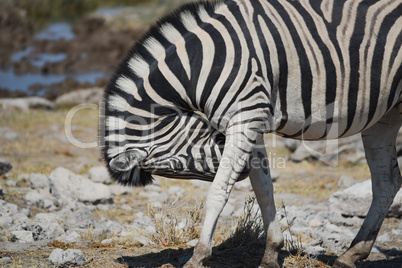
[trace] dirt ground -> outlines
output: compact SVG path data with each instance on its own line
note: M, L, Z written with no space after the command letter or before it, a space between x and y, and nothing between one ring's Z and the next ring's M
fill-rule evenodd
M77 148L64 138L64 120L69 108L60 108L55 111L32 110L28 112L16 111L0 114L0 127L6 126L18 133L19 139L12 141L1 140L0 157L8 159L14 166L10 173L0 179L1 186L6 190L5 200L24 208L23 193L4 184L8 180L17 180L20 188L29 187L29 180L18 181L20 176L27 173L39 172L49 175L57 166L64 166L80 174L86 174L90 167L102 164L98 148L86 149ZM118 243L110 245L101 245L97 239L90 242L71 244L64 244L57 241L43 242L32 244L20 244L8 242L0 242L0 258L11 257L13 262L7 267L50 267L48 257L54 248L78 248L86 255L87 264L83 267L181 267L192 254L192 249L185 244L172 246L166 245L142 246L138 243ZM366 165L342 163L336 167L329 167L324 164L307 162L295 163L287 161L285 169L276 168L281 177L274 183L277 208L284 202L289 206L300 206L311 203L325 203L330 195L339 189L336 184L340 176L346 174L360 181L368 179L370 174ZM234 238L228 238L228 233L237 219L220 219L216 234L213 255L205 267L256 267L263 255L263 241L251 241L247 242ZM133 212L123 212L119 208L121 197L137 212L146 212L150 200L141 195L142 187L127 195L115 197L116 210L106 212L94 211L95 218L104 217L124 223L133 222ZM402 248L402 241L392 241L388 243L375 243L382 249L382 253L371 254L367 261L359 263L357 267L402 267L402 252L394 248ZM280 261L283 267L327 267L332 264L335 258L334 254L329 252L316 258L312 258L283 250L280 255ZM98 114L96 110L84 110L73 120L75 137L83 141L96 141L97 118ZM189 181L167 180L168 185L180 185L190 196L200 193ZM385 219L380 235L399 227L400 219ZM277 160L290 154L283 148L269 148ZM232 196L238 198L243 192L234 189ZM34 215L42 211L31 208ZM207 189L203 190L205 196Z

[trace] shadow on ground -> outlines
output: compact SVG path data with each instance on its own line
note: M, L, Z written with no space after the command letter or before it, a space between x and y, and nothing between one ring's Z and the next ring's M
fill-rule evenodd
M227 240L220 245L213 248L213 254L211 258L206 264L207 267L215 268L220 267L226 268L233 267L258 267L264 253L263 246L257 243L233 245L232 241ZM183 249L182 248L174 249L169 248L156 253L150 253L138 256L123 256L117 259L116 261L129 267L144 267L148 268L153 267L182 267L189 259L193 252L193 248ZM357 268L402 268L402 251L394 250L383 251L387 259L377 260L367 260L356 264ZM334 263L336 256L326 255L320 255L315 258L321 262L330 266ZM291 255L286 251L281 251L279 255L279 262L282 268L284 264L284 260ZM299 267L291 264L289 267Z

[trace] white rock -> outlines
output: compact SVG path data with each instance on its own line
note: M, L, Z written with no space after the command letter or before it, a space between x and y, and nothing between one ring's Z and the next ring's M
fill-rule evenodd
M69 170L62 167L59 167L52 172L49 177L50 181L50 185L52 194L57 198L63 201L68 203L73 200L77 200L84 203L96 204L101 203L109 203L113 202L112 195L109 187L103 184L96 183L83 176L75 174Z
M96 166L98 167L93 167L89 169L88 174L89 179L95 182L107 184L109 184L112 182L111 179L110 175L106 167L102 166Z
M119 195L124 195L132 193L134 191L132 187L128 186L124 186L115 184L111 184L113 185L109 185L109 188L112 194L116 196Z
M84 208L80 208L69 215L68 216L64 223L64 228L67 230L76 229L76 228L80 229L84 229L88 228L92 225L94 225L94 222L93 217L89 209Z
M66 249L68 250L64 251L61 249L56 249L54 250L53 250L49 257L49 261L54 265L61 267L69 267L82 266L86 264L85 257L81 250L73 249Z
M359 182L354 179L354 178L348 176L342 175L338 181L337 186L340 188L347 188L352 186L357 183Z
M6 98L0 99L0 107L3 109L18 109L22 110L27 111L30 109L38 109L38 108L50 110L55 110L55 108L54 104L50 101L46 99L39 97L27 97L23 98Z
M377 237L376 242L380 242L384 243L385 242L389 242L391 239L390 235L388 234L390 233L385 233Z
M75 91L69 92L60 96L56 98L55 103L58 105L69 105L73 104L90 103L99 104L102 98L104 89L100 88L95 87L95 88L77 90Z
M309 246L305 248L305 251L310 254L314 256L318 256L319 255L324 254L326 253L326 249L320 246Z
M186 192L182 187L178 186L171 186L170 188L169 186L168 193L169 195L178 196L183 196L185 193Z
M220 216L223 217L229 217L233 215L231 214L233 214L235 210L234 206L229 203L227 203L224 208Z
M42 189L49 189L50 185L50 183L49 179L46 175L39 173L31 173L29 177L31 188L39 190Z
M368 180L361 183L356 184L344 190L338 191L331 195L328 202L330 211L340 211L342 215L347 216L357 216L362 217L366 216L372 200L372 191L371 180ZM388 217L389 216L397 217L402 216L402 191L400 190L397 194L391 207L388 213Z
M65 234L62 235L57 238L57 241L59 241L67 243L74 243L80 241L80 234L76 231L78 230L67 230Z
M24 243L33 242L34 240L32 232L28 231L13 231L9 234L11 234L11 241L15 242Z
M63 229L59 224L60 220L56 214L50 213L38 213L35 217L34 223L40 226L42 230L38 233L38 237L35 239L40 240L50 240L55 239L65 233Z

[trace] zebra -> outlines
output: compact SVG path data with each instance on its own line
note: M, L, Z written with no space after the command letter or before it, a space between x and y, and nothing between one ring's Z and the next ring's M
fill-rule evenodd
M277 261L279 249L283 246L283 240L276 214L270 169L262 164L267 155L262 134L271 132L289 138L309 140L337 139L361 133L373 187L373 201L361 228L347 251L336 259L334 267L355 267L354 263L367 258L390 206L402 183L401 174L396 158L396 137L402 122L402 2L398 0L226 0L187 4L158 21L133 47L117 69L104 93L100 130L103 158L113 178L124 184L137 186L152 183L152 174L160 174L173 178L211 180L206 202L206 215L198 243L185 267L197 267L205 263L211 255L212 239L218 218L236 181L249 177L261 211L266 232L266 246L260 267L279 267ZM257 159L257 165L249 166L250 159Z

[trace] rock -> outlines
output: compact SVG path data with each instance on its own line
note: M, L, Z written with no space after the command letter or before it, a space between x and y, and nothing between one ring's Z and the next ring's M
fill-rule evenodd
M113 239L111 238L107 239L105 239L101 241L101 244L108 245L112 244L113 243Z
M73 249L68 249L65 251L62 249L57 249L53 250L49 257L49 260L51 264L62 268L73 267L82 266L86 264L85 257L81 250Z
M0 200L0 217L4 216L8 216L13 215L19 212L18 210L18 206L14 204L9 203L3 200Z
M37 236L35 240L50 240L55 239L65 233L59 223L60 219L58 218L56 214L50 213L38 213L35 217L35 219L33 223L38 225L42 228L38 232Z
M377 237L376 242L380 242L382 243L391 241L391 237L390 237L389 233L385 233Z
M110 175L106 167L102 166L97 166L99 167L93 167L89 169L88 174L89 179L95 182L106 184L111 184L112 182Z
M363 145L359 134L354 136L337 140L313 141L303 141L293 142L286 140L285 144L288 149L292 151L290 159L296 162L299 162L305 160L316 160L324 162L330 164L337 164L338 158L341 154L351 162L357 162L364 158L364 152Z
M95 87L97 88L84 89L72 91L62 95L56 98L55 103L59 106L64 105L68 105L86 103L90 103L99 104L103 96L103 88L99 88Z
M17 186L17 182L13 180L8 180L5 182L6 186L11 187L16 187Z
M338 181L337 186L340 188L347 188L352 186L357 183L359 182L354 179L354 178L343 175L343 177L342 175Z
M48 211L53 211L57 209L58 208L58 204L57 200L53 198L49 198L45 197L36 190L32 190L25 195L24 198L27 201L28 205L34 205L44 209Z
M4 265L13 263L12 259L9 257L3 257L1 258L0 259L0 265Z
M311 255L316 256L323 254L327 253L326 252L326 249L320 246L307 246L305 249L305 251Z
M28 231L23 231L24 230L20 231L13 231L10 233L11 237L11 241L14 242L23 243L34 242L34 240L32 232Z
M80 241L80 234L76 231L78 230L67 230L64 234L58 237L57 240L62 242L69 243L74 243Z
M109 188L112 194L116 196L117 195L122 195L131 194L129 193L133 192L133 188L129 186L125 186L113 184L109 186Z
M281 175L276 171L271 169L270 171L271 179L274 183L279 177Z
M222 217L229 217L234 213L235 209L233 205L231 205L228 201L225 206L221 214L219 215Z
M8 141L14 141L20 138L20 136L19 134L8 127L0 127L0 135L1 139Z
M356 184L344 190L338 191L331 195L328 202L330 211L339 211L342 215L347 217L354 216L362 217L366 216L372 200L372 191L371 180L368 180L361 183ZM387 215L393 217L398 217L402 216L402 191L400 190L397 194L391 207Z
M291 226L300 227L304 227L308 226L310 221L315 215L313 209L308 206L301 207L291 206L286 206L285 208L281 207L283 208L278 209L277 214L279 220L282 227L286 228Z
M170 186L168 190L168 194L174 196L178 197L179 196L183 196L185 193L186 192L182 187L178 186Z
M6 98L0 99L0 106L4 109L19 109L24 111L28 111L30 109L40 109L55 110L55 108L54 104L50 101L44 98L38 97L27 97L23 98Z
M84 208L82 208L75 211L69 215L64 223L64 227L66 230L77 229L86 229L93 225L94 225L94 220L91 213L88 209Z
M8 161L4 159L1 159L0 157L0 176L5 174L11 170L12 168L12 164Z
M32 189L40 190L43 189L49 190L50 188L50 183L49 179L46 175L39 173L31 173L29 177L30 185Z
M113 198L111 192L108 186L98 183L96 183L83 176L75 174L69 170L62 167L59 167L52 172L49 177L50 181L50 186L51 192L56 198L60 199L65 202L69 203L75 200L85 203L93 204L106 203L113 203Z
M249 179L247 179L249 178L245 179L241 181L237 182L234 184L234 188L237 190L241 190L252 191L252 186Z

